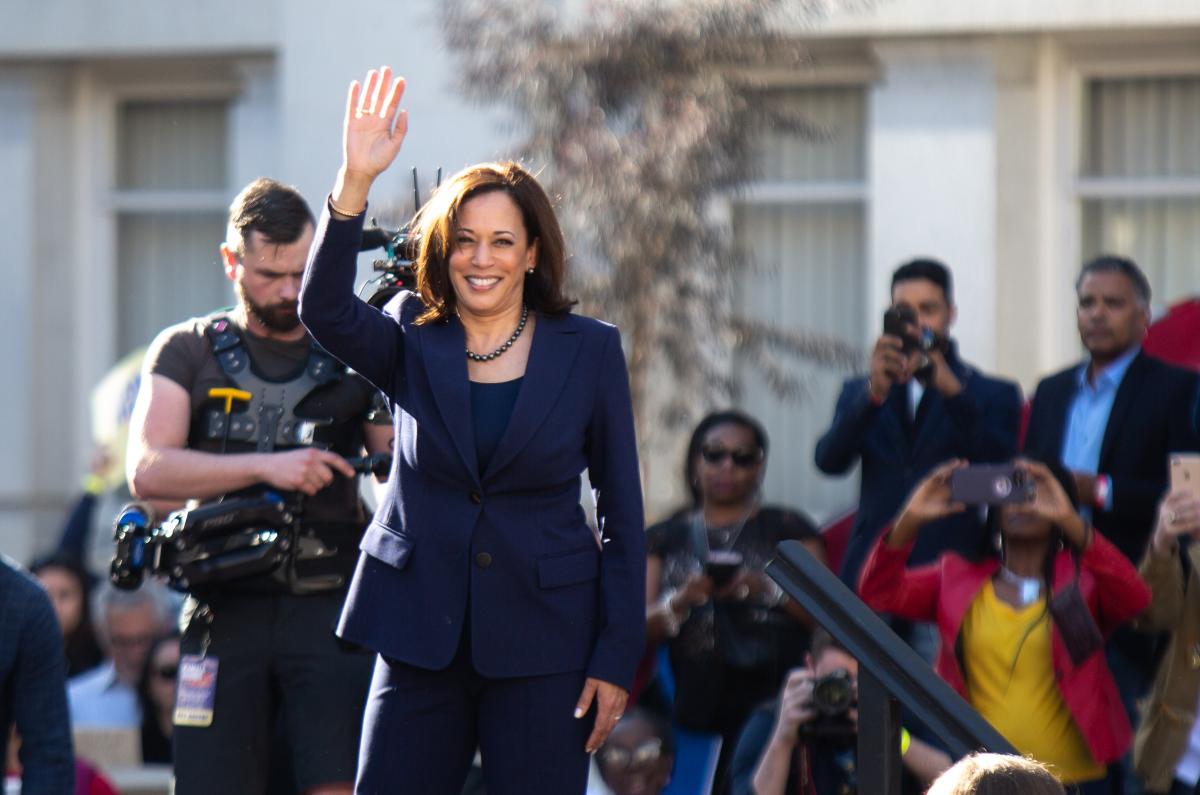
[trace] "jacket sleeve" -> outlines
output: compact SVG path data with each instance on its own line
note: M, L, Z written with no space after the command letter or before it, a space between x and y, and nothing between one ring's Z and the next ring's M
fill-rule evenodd
M1014 384L988 379L975 372L966 382L958 395L945 401L945 406L959 440L959 447L972 462L999 462L1011 460L1016 455L1021 411L1020 391Z
M65 656L56 617L48 599L38 592L25 601L25 614L9 689L12 696L12 713L16 729L21 737L22 793L65 793L73 791L75 775L65 681Z
M815 463L822 472L831 475L844 474L852 467L860 455L872 419L877 415L880 407L871 401L865 377L846 380L837 402L832 424L818 442L815 449Z
M305 271L299 297L299 317L316 341L328 352L387 394L393 394L392 381L402 365L402 341L399 321L371 307L354 294L356 263L365 214L349 220L334 220L326 206L318 223L314 242Z
M1093 530L1093 540L1080 558L1081 569L1090 572L1095 579L1098 610L1096 618L1102 633L1106 636L1121 625L1137 616L1151 603L1151 591L1132 564L1121 552L1099 533Z
M1158 502L1169 488L1167 464L1164 458L1160 477L1134 477L1109 474L1111 493L1111 511L1116 526L1145 527L1148 518L1155 514ZM1168 452L1193 452L1199 450L1193 418L1196 397L1197 383L1193 374L1181 374L1171 386L1172 397L1166 409Z
M1177 628L1182 615L1184 600L1184 574L1178 548L1170 553L1161 553L1150 542L1137 571L1150 589L1152 595L1150 605L1134 621L1134 629L1146 632L1170 632Z
M908 620L932 621L936 619L938 602L940 595L941 573L939 561L911 569L906 567L907 560L915 544L915 540L904 547L894 549L886 545L887 527L876 542L860 574L858 592L864 602L878 612L887 612Z
M603 345L595 406L587 434L588 473L594 493L598 528L602 539L600 587L603 606L597 639L587 671L588 676L629 689L644 649L645 639L645 574L646 564L642 491L628 378L619 333L611 327Z

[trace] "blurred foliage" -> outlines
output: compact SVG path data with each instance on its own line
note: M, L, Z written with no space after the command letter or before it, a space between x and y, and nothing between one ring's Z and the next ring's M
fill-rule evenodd
M736 311L735 282L749 267L748 252L737 249L729 223L717 211L756 175L756 143L764 131L828 135L773 103L756 71L804 68L805 55L794 39L779 33L781 14L811 18L825 10L821 0L686 0L677 1L597 0L584 6L534 0L446 0L442 21L448 43L457 56L460 86L469 98L513 108L524 139L522 155L555 198L571 255L572 289L585 313L616 323L623 332L640 435L678 434L712 406L737 401L734 362L758 369L777 393L794 398L804 393L804 370L798 363L846 368L859 364L861 352L835 339L793 332Z

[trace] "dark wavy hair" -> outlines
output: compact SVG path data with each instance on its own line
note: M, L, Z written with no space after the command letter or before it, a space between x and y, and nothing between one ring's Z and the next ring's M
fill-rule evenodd
M538 243L535 272L525 278L525 301L531 311L552 315L567 313L576 302L565 295L566 263L564 238L550 200L536 178L518 163L509 161L477 164L460 171L440 187L414 218L413 226L417 229L420 241L415 267L417 290L427 310L415 321L419 324L445 320L456 311L456 298L449 275L449 261L456 245L456 237L461 209L470 199L491 192L503 192L513 200L521 213L529 244Z
M685 485L692 499L692 509L700 506L702 498L697 480L697 462L705 437L713 428L728 424L737 425L750 431L754 437L756 446L762 450L764 465L768 451L768 439L766 431L758 421L743 412L731 409L711 413L701 419L693 431L687 447L684 463L684 477Z
M95 580L75 555L63 552L56 552L34 560L30 566L30 572L35 576L48 569L57 569L65 572L77 582L81 595L81 612L78 625L63 637L69 676L73 676L99 665L104 659L92 621L91 593Z

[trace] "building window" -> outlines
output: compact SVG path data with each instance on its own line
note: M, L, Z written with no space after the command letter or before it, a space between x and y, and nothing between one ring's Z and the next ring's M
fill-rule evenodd
M1131 257L1145 271L1153 289L1156 304L1165 305L1194 295L1200 282L1200 76L1094 79L1086 84L1082 156L1078 188L1082 212L1082 250L1085 259L1105 252Z
M116 213L118 316L116 328L119 355L148 343L160 329L180 321L233 303L230 285L221 275L218 248L225 235L225 210L230 199L228 183L228 100L203 99L178 101L125 100L117 104L116 167L112 203Z
M865 346L866 280L865 212L866 200L866 93L860 86L779 89L777 103L798 109L821 131L817 137L777 134L766 136L760 148L760 179L734 209L734 229L739 243L753 254L754 266L739 282L738 307L743 313L794 331L834 337L861 348ZM768 388L761 375L744 367L737 374L743 389L743 407L765 425L773 440L764 488L766 498L802 508L820 522L853 505L857 494L856 478L831 479L819 473L812 460L815 443L829 422L844 374L802 365L805 391L799 402L780 399Z

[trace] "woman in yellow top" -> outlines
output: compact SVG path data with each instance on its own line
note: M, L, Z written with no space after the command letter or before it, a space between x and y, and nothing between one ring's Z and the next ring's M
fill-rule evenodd
M1151 595L1130 561L1080 518L1071 477L1040 463L1019 460L1016 467L1036 484L1032 501L989 508L988 527L994 531L994 544L974 562L949 552L930 565L909 569L904 565L922 525L967 507L950 501L950 475L967 464L956 460L937 469L916 488L890 530L881 535L861 575L859 591L869 606L907 619L937 622L942 642L935 669L1021 752L1047 765L1057 777L1083 795L1106 792L1105 766L1123 755L1133 737L1103 652L1103 637L1147 607Z

